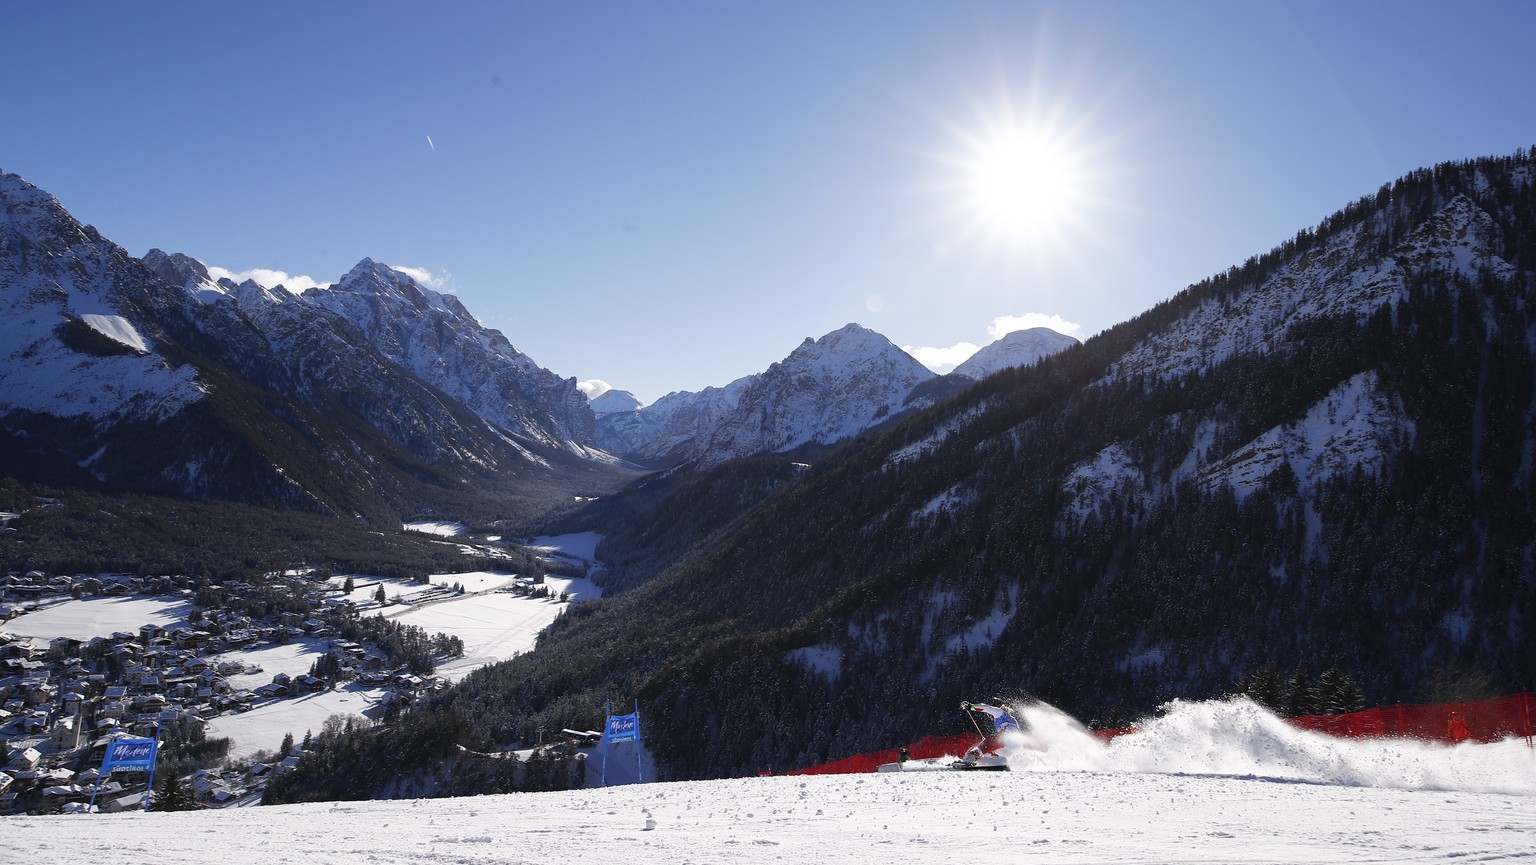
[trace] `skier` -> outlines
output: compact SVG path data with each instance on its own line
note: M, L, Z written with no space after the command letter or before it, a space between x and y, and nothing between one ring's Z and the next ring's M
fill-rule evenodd
M998 753L1004 746L1003 736L1009 732L1022 733L1022 726L1008 709L993 705L966 701L961 704L962 710L966 711L978 730L984 736L983 741L969 749L955 768L982 768L978 765L984 755L996 758L1000 764L989 768L1006 768L1006 763ZM980 716L986 716L992 724L992 734L988 735L980 721Z
M980 715L987 715L992 722L996 734L1002 734L1008 731L1022 731L1022 727L1016 718L1005 708L982 703L962 702L962 709L973 714L973 720Z

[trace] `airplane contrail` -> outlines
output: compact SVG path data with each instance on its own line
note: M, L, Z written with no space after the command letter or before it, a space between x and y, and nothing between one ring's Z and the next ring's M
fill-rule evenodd
M429 134L426 138L430 148L435 155L435 146Z

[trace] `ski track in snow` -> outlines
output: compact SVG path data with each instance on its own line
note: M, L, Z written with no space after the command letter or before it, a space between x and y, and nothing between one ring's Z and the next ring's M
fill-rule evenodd
M0 843L34 865L145 859L166 862L209 861L238 851L242 862L411 863L553 863L619 861L631 863L917 863L1421 862L1531 858L1536 825L1530 798L1294 784L1239 777L1047 772L979 773L928 772L915 774L760 778L439 800L330 803L177 814L23 817L0 821Z
M1521 740L1453 747L1402 740L1346 741L1294 729L1244 700L1169 704L1163 716L1138 723L1139 731L1103 746L1069 717L1041 705L1014 707L1030 727L1008 773L931 771L833 776L754 778L434 800L328 803L173 814L30 816L0 820L0 848L22 852L29 865L76 865L79 861L207 861L237 853L243 863L553 863L619 861L630 863L1052 863L1273 863L1531 861L1536 854L1536 753Z

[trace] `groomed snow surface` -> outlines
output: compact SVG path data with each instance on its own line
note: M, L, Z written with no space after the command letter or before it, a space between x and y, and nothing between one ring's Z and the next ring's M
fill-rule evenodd
M1009 773L936 771L649 784L566 792L387 802L344 802L193 813L17 817L0 821L0 849L23 851L29 865L69 865L97 861L203 862L238 857L241 862L410 863L893 863L1268 863L1530 861L1536 853L1536 754L1522 741L1452 747L1403 741L1347 742L1296 730L1244 702L1174 703L1164 717L1140 722L1140 732L1101 746L1066 717L1042 707L1023 710L1033 730Z

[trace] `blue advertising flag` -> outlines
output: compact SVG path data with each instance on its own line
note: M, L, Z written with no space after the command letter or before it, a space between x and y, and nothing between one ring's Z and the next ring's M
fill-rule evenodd
M105 759L99 772L104 775L115 769L134 769L151 772L155 764L158 742L150 738L135 738L133 739L120 739L111 743L107 749Z
M608 742L614 742L628 740L638 740L639 736L638 712L622 716L610 716L607 721L606 738Z

